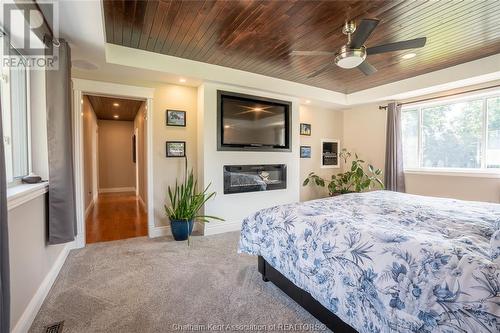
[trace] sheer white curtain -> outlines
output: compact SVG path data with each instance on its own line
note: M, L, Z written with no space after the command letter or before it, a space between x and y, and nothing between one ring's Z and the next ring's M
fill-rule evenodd
M0 333L10 333L10 291L9 252L8 229L8 215L6 195L7 187L6 180L5 157L2 124L2 117L0 117L0 197Z

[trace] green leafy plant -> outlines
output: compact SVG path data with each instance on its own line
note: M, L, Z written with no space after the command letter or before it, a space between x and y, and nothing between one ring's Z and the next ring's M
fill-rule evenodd
M197 189L197 182L194 177L192 169L184 183L180 184L176 181L175 186L173 189L168 185L168 195L170 202L170 206L165 205L165 211L170 220L184 220L187 222L194 220L202 222L209 222L209 219L219 220L223 221L223 219L214 216L200 215L199 211L208 200L215 196L216 192L208 192L210 184L200 193Z
M384 186L380 178L382 171L373 167L374 166L368 163L367 170L365 170L365 161L360 159L356 153L351 162L350 168L348 171L331 176L331 180L327 181L313 172L309 173L308 177L304 180L303 185L304 186L311 184L322 187L327 187L330 196L341 194L356 192L361 192L378 186L383 189ZM344 161L344 165L348 165L348 160L352 159L352 153L351 153L344 148L338 156Z

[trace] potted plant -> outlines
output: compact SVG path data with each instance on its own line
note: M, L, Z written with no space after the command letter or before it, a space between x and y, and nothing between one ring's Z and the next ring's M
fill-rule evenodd
M200 193L197 189L197 182L194 178L193 171L191 170L186 180L181 184L176 183L174 188L168 187L168 195L170 202L170 206L165 205L166 214L170 220L173 238L177 241L189 240L189 237L192 233L194 221L209 222L209 219L224 220L215 216L200 215L199 211L208 200L215 196L215 192L208 192L210 184Z
M350 169L347 171L336 175L332 175L330 181L326 181L321 177L312 172L308 176L303 182L303 186L307 186L309 183L323 187L327 187L330 196L334 196L347 193L360 192L370 189L378 185L381 189L385 188L380 178L382 172L380 169L376 169L369 163L365 171L365 161L360 159L357 154L354 154L354 159L352 160ZM352 156L353 155L344 148L339 155L343 160L345 166Z

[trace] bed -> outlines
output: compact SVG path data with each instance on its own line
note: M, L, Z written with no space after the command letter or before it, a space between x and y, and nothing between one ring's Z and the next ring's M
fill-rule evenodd
M412 195L386 191L376 191L367 193L348 194L336 197L278 206L259 211L243 220L238 252L259 256L259 269L267 281L270 275L281 288L323 322L328 321L330 328L343 332L348 330L366 332L500 332L500 205Z

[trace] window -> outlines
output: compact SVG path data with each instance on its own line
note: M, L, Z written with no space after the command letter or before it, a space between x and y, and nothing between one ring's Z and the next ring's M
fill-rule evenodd
M2 67L1 72L2 76L0 82L0 97L2 116L7 179L8 183L13 183L18 179L29 174L30 168L30 156L29 151L30 147L29 138L28 86L28 70L24 67L15 67L17 68ZM14 56L21 56L19 53Z
M486 168L500 168L500 97L495 97L487 100L487 121L487 141L486 164Z
M500 92L492 94L445 102L435 102L414 107L403 108L402 115L403 152L405 169L423 168L428 169L474 170L491 169L500 169Z

